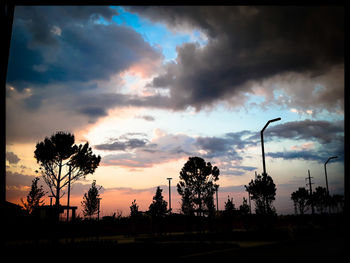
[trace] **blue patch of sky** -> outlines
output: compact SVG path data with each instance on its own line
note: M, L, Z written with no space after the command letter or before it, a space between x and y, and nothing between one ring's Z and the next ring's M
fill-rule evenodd
M195 30L192 31L192 35L184 32L172 32L163 24L159 23L155 23L149 20L145 19L141 17L136 14L130 13L125 11L123 7L112 7L117 9L119 15L113 17L112 20L119 25L122 25L131 27L143 37L145 41L155 48L161 50L165 58L165 62L175 60L177 56L176 47L184 43L197 41L200 45L205 45L206 41L200 35L199 31Z
M314 89L312 93L313 95L317 95L317 94L325 89L326 88L322 85L318 84L316 84Z

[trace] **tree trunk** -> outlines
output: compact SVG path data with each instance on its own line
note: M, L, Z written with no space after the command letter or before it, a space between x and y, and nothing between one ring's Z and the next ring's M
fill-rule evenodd
M198 193L199 207L199 215L201 218L202 214L202 204L200 196L200 192Z
M55 206L56 204L57 221L59 218L59 207L60 191L60 186L61 176L62 160L60 160L59 167L59 171L57 181L56 188L57 186L56 193L56 201Z

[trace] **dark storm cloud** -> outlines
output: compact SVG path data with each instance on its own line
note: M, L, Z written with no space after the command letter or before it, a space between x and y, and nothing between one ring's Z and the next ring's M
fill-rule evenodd
M50 83L56 81L62 82L67 81L85 81L102 79L108 80L111 75L122 71L144 58L152 60L161 60L161 55L145 42L142 37L132 29L114 24L107 25L97 23L102 17L107 20L117 13L112 9L107 7L75 7L71 6L63 7L39 7L30 6L16 8L13 30L7 81L18 85L32 82L37 83Z
M196 28L208 35L208 43L204 48L191 42L178 47L178 56L176 62L167 64L166 72L153 79L149 86L156 88L169 88L175 107L184 108L190 105L199 109L220 100L240 96L246 92L251 92L249 83L253 81L257 83L268 78L291 72L305 74L310 78L314 76L325 75L336 65L342 65L344 61L344 8L332 6L316 7L240 7L234 6L226 7L200 6L192 7L170 6L150 6L144 7L134 6L127 9L158 22L165 22L171 28ZM333 97L322 98L324 103L333 106L342 98L343 94L339 88Z
M69 127L70 131L89 123L94 123L98 118L106 116L110 108L129 106L168 108L170 104L168 98L157 96L144 97L118 93L121 78L114 80L116 76L134 66L154 65L161 62L162 54L144 41L143 37L130 27L120 26L110 20L117 13L109 7L95 7L53 6L22 6L16 7L13 28L7 78L7 85L13 89L7 89L7 141L18 141L37 140L51 132L59 126ZM47 120L64 120L60 117L66 116L63 124L59 121L54 124L48 124ZM105 85L114 85L117 91L112 94L110 88L105 90ZM55 113L52 118L46 116ZM27 120L30 114L31 121Z
M325 144L329 143L333 141L338 141L343 143L344 135L344 122L331 122L319 120L313 120L305 119L307 120L299 121L289 122L282 124L272 126L267 129L264 133L268 137L275 137L288 139L299 140L317 140L320 144Z
M281 158L286 160L293 159L313 160L321 162L325 159L325 156L321 157L319 153L311 151L307 151L303 150L304 151L292 151L278 152L268 153L265 155L274 158Z
M324 163L330 156L338 156L338 158L333 160L335 161L333 162L344 162L344 151L334 152L327 151L327 149L321 149L317 151L308 150L296 151L290 151L278 152L268 153L265 155L274 158L281 158L285 160L296 159L308 160L312 161L316 161L320 163Z
M107 114L105 110L101 107L94 107L89 106L82 108L78 111L81 113L87 115L91 117L97 117L106 116Z
M74 23L85 23L85 21L95 21L102 17L107 20L111 20L113 15L117 15L117 11L108 7L100 6L68 6L70 7L57 6L53 8L49 8L44 6L22 6L17 8L16 6L15 19L20 19L23 24L25 24L32 36L31 41L32 44L38 44L47 45L58 44L57 41L51 31L53 26L58 26L62 27Z
M199 149L204 150L208 153L203 155L203 157L208 158L220 157L224 156L227 157L241 160L242 158L236 151L234 148L235 143L232 139L228 138L216 137L201 137L197 138L196 143L197 144Z
M135 95L122 94L116 93L104 93L102 94L86 95L82 95L69 99L65 103L70 105L70 108L75 109L79 112L92 117L96 117L96 115L104 116L107 111L112 108L116 107L133 106L142 107L157 108L161 108L166 109L170 103L170 98L158 95L144 97ZM148 121L152 121L152 116L143 116L142 118Z
M20 160L20 159L17 155L12 152L6 152L6 160L8 160L10 164L17 164Z
M32 180L36 177L33 175L27 175L15 172L7 171L6 172L6 186L11 187L12 187L31 186Z

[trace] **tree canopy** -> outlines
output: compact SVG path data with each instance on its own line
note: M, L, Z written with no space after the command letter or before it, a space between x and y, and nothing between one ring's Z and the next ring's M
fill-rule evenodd
M150 213L152 217L162 217L166 215L167 211L167 202L163 199L162 190L158 185L155 196L153 198L153 202L150 204L149 209L149 213Z
M32 182L31 189L26 198L26 201L24 201L21 197L21 201L24 207L28 212L30 214L39 206L44 204L44 200L41 199L45 196L45 192L42 185L39 187L38 185L39 177L37 177L32 180Z
M136 202L136 200L135 198L130 207L130 217L134 218L140 216L139 207Z
M294 203L295 209L297 212L298 210L301 215L308 209L310 202L310 195L308 191L303 187L299 187L299 189L291 194L291 199L292 199Z
M271 214L275 214L275 209L271 203L275 200L276 190L276 186L273 181L272 177L266 174L261 175L257 175L256 179L251 181L248 186L245 185L246 190L250 193L251 199L255 201L255 210L257 214L262 214L266 215Z
M84 216L89 216L91 219L91 216L95 214L98 211L100 199L99 196L100 196L99 191L102 187L101 185L98 189L96 185L96 180L93 180L92 184L90 188L87 193L84 194L83 200L81 203L83 207L83 212Z
M180 180L177 186L177 192L181 195L182 199L182 211L187 214L196 211L198 215L202 215L202 211L214 212L214 201L213 196L216 190L217 185L215 183L219 178L220 170L215 166L213 167L210 162L205 163L205 160L199 157L189 157L188 161L184 165L180 172Z
M100 163L101 157L93 154L88 142L83 145L75 145L75 138L73 134L64 132L57 132L49 138L47 136L43 141L36 143L36 149L34 152L34 156L40 165L39 169L44 179L45 183L49 186L52 196L55 197L57 207L59 204L59 200L62 196L60 192L69 182L73 183L73 182L94 172Z

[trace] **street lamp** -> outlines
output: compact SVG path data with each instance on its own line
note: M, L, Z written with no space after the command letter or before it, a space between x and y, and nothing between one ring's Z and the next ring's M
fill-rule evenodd
M219 211L218 202L218 189L219 185L215 185L216 196L216 200L217 206L216 204L217 212Z
M324 168L325 172L326 184L327 196L329 199L329 193L328 184L327 175L327 171L326 166L328 162L332 159L338 158L338 156L332 156L331 158L330 156L324 164ZM330 212L330 205L329 207L329 214Z
M263 134L264 131L271 122L273 122L281 120L281 118L276 118L271 120L270 120L266 123L264 127L261 131L260 134L261 132L261 141L262 151L263 167L263 174L267 175L266 174L265 159L264 147Z
M169 213L171 213L171 179L173 178L167 178L167 179L169 182Z

